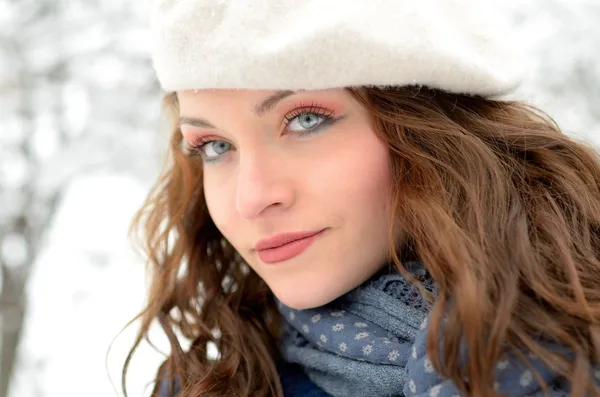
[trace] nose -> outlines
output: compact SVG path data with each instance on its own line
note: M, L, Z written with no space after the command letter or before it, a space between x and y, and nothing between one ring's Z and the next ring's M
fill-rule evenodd
M236 197L236 209L241 216L247 219L254 219L264 215L268 212L284 210L293 204L295 197L292 180L286 169L283 158L264 152L244 155L240 160L238 174Z

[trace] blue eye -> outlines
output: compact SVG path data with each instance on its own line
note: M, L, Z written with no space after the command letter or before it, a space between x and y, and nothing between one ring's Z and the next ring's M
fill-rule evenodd
M227 152L231 148L231 144L227 142L218 140L214 140L208 142L203 145L202 149L205 156L210 159L211 158L217 157ZM212 152L215 154L210 154L207 152Z
M285 122L286 128L289 132L298 133L298 135L305 135L317 132L320 128L330 124L333 120L333 112L326 109L312 106L314 107L306 109L298 109L291 114L285 117Z
M319 114L313 113L302 113L291 120L287 125L288 129L292 132L303 132L307 130L311 130L317 127L321 123L325 120L325 116Z
M232 148L232 145L228 142L220 140L202 139L196 142L191 146L192 152L201 155L204 161L209 162L213 162L217 160L224 154Z
M285 127L287 131L302 136L312 134L331 124L341 118L334 119L333 112L326 109L313 106L309 109L305 108L297 109L285 117ZM229 151L233 149L233 145L226 141L206 137L200 138L189 144L189 155L200 155L204 161L210 163L219 161L221 157Z

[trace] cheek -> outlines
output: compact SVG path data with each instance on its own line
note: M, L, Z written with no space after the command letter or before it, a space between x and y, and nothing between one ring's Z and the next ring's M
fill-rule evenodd
M227 186L221 183L217 183L205 174L203 184L204 196L209 215L216 226L224 237L231 241L231 236L227 227L233 228L232 221L233 221L232 206L229 202L230 196L227 192Z
M364 132L355 132L348 134L355 138L337 146L333 154L326 163L321 163L313 181L319 184L316 191L327 192L327 197L322 198L330 202L339 203L343 209L344 203L355 211L372 211L380 208L389 201L392 181L390 166L390 159L387 146L376 137L372 131L368 130Z
M365 156L362 160L362 166L355 169L358 192L362 191L375 199L380 199L383 197L389 198L392 180L391 175L389 156L387 149L378 145L373 147L369 157Z
M387 151L383 152L376 151L378 155L366 161L363 167L356 170L356 184L349 194L356 198L354 205L357 216L367 220L372 227L383 230L387 230L387 223L389 219L391 204L391 186L392 180Z

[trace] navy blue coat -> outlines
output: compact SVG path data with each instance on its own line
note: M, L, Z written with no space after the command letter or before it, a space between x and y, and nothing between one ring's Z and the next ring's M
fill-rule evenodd
M330 395L324 392L313 383L312 383L303 370L299 365L285 363L281 365L279 370L281 383L285 397L330 397ZM179 391L179 385L176 381L174 392L175 390L174 396L169 393L169 380L163 380L160 385L158 391L158 397L175 397Z

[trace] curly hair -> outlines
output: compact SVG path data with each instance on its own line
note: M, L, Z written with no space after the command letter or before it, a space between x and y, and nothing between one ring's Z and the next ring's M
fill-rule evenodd
M495 396L493 366L508 348L527 360L526 351L534 354L559 375L571 382L573 396L600 395L591 369L600 362L600 160L595 149L564 134L548 115L524 103L450 93L425 87L363 87L346 89L370 114L373 130L389 147L393 173L393 215L409 237L401 250L392 245L390 254L399 271L404 271L403 261L416 258L424 264L440 289L432 310L427 349L435 370L453 381L464 395ZM152 280L146 308L136 318L142 325L123 368L123 389L130 359L156 319L171 343L171 352L156 375L156 380L179 378L182 396L283 396L277 372L280 315L268 286L247 266L210 219L203 196L201 163L182 154L176 94L168 93L163 103L172 125L168 162L165 170L131 225L147 255ZM560 354L548 348L548 341L566 347L573 354ZM459 366L459 348L463 344L469 353L469 362ZM207 344L216 343L220 355L216 358L207 356ZM190 349L182 349L175 332L191 341ZM396 233L390 226L390 242Z

